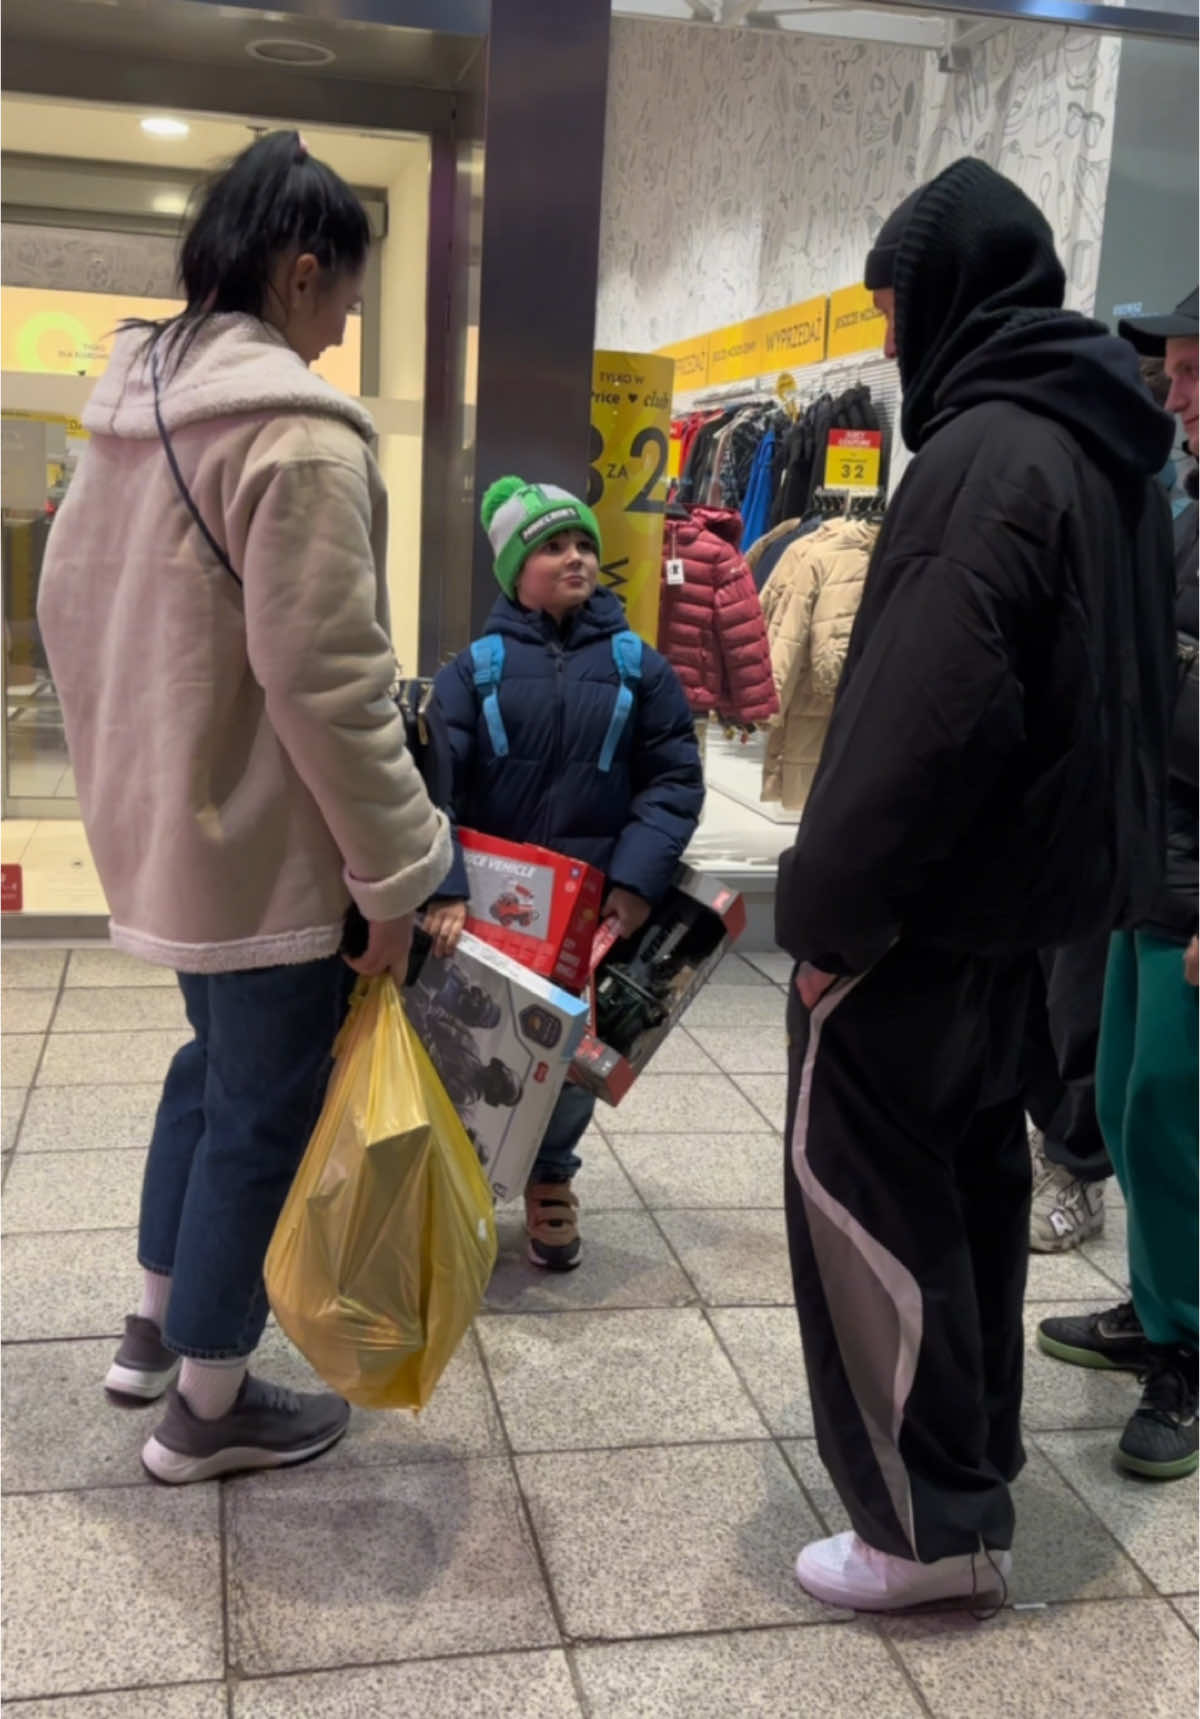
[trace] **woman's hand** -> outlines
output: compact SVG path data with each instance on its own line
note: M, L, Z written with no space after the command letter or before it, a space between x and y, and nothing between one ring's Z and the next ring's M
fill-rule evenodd
M1194 987L1200 986L1200 940L1194 935L1185 953L1184 964L1185 977L1188 983Z
M368 922L368 941L363 954L357 958L345 957L348 965L358 973L373 977L390 971L401 987L406 977L415 920L413 913L392 920Z
M805 1007L811 1011L823 996L836 981L836 976L817 969L804 961L799 967L795 976L796 989Z
M467 902L460 900L433 901L425 911L422 925L433 941L433 954L440 959L444 959L453 954L464 930L467 916Z
M634 892L615 886L610 892L602 910L602 920L615 920L622 939L631 938L640 930L650 916L651 908L649 903Z

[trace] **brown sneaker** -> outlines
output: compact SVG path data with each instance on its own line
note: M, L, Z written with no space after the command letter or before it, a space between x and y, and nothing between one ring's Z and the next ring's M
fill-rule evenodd
M577 1218L579 1203L569 1182L531 1185L525 1194L527 1232L529 1237L529 1259L536 1265L552 1271L573 1270L580 1262L581 1243Z

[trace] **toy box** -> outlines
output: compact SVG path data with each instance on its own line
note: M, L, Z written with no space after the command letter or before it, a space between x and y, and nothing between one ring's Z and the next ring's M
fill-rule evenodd
M728 950L745 929L746 911L742 895L715 879L681 865L669 893L636 937L620 941L608 922L596 937L593 953L589 1026L572 1064L570 1078L610 1104L618 1105Z
M473 1143L497 1202L521 1193L587 1023L588 1001L569 994L467 932L452 956L439 960L426 933L417 931L407 976L405 1003L409 1018L421 1039Z
M603 874L585 864L540 847L506 841L467 830L458 831L466 867L470 892L467 927L475 936L504 951L523 966L575 991L582 990L587 982L593 937L599 923L604 884Z

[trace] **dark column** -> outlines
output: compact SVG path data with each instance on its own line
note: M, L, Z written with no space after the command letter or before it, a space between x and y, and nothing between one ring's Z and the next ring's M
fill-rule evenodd
M611 0L492 0L484 119L485 175L481 264L476 428L475 497L507 471L585 491L586 482ZM496 593L486 539L475 529L470 624L479 631Z

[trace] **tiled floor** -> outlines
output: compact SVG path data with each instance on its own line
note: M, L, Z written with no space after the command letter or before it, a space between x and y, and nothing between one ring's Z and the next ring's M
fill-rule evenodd
M502 1256L487 1307L424 1418L357 1414L350 1438L307 1470L170 1493L144 1479L137 1451L154 1414L118 1411L97 1384L135 1288L134 1231L142 1154L164 1064L184 1028L170 979L103 951L8 950L4 954L3 1689L6 1711L36 1719L735 1719L758 1713L816 1719L1173 1718L1197 1707L1197 1486L1138 1486L1112 1469L1111 1445L1137 1390L1133 1382L1058 1366L1030 1349L1026 1413L1031 1461L1017 1486L1020 1527L1011 1608L988 1625L951 1613L885 1623L831 1615L795 1588L790 1563L807 1536L842 1525L842 1511L817 1456L789 1287L781 1198L783 962L768 956L726 965L661 1064L591 1135L581 1182L587 1263L568 1279L538 1278L522 1260L516 1214L502 1213ZM1124 1212L1084 1257L1035 1262L1028 1318L1118 1296ZM263 1372L302 1387L311 1375L274 1327L264 1341Z

